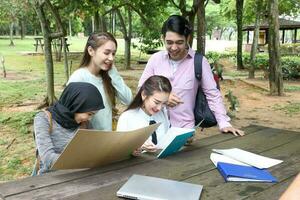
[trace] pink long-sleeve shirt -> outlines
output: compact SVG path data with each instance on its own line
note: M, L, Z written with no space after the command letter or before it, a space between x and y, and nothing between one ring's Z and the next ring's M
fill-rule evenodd
M169 56L167 51L161 51L156 53L151 56L139 81L139 88L143 84L146 79L153 75L161 75L166 77L170 80L172 87L172 92L176 94L183 102L183 103L171 108L171 107L168 108L171 125L177 127L193 128L195 125L193 110L194 108L196 95L199 84L202 88L206 96L210 108L214 113L220 129L231 126L229 117L227 116L222 97L220 91L216 88L216 84L209 64L206 58L203 56L202 69L202 76L201 83L195 78L194 63L195 50L189 49L187 56L180 62L175 72L174 71L171 65Z

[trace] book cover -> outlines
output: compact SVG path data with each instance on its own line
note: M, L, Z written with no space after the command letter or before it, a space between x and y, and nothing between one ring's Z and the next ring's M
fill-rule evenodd
M195 131L195 129L179 128L175 127L171 127L166 135L166 136L161 143L160 146L162 149L162 150L157 157L159 158L163 158L168 156L180 150L181 147L187 142L188 138L192 137Z
M250 166L245 166L227 163L222 162L218 162L217 164L217 168L226 181L244 181L263 182L277 182L277 179L273 176L266 170L262 169L260 169Z

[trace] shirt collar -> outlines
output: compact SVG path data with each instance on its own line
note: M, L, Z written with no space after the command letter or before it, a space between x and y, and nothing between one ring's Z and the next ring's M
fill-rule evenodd
M146 121L150 121L151 118L152 117L147 114L145 112L142 108L139 108L138 113L144 118L148 120Z

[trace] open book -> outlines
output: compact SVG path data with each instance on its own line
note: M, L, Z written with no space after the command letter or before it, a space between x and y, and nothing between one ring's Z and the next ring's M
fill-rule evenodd
M67 145L59 157L54 164L51 169L53 170L62 169L69 169L92 168L97 167L130 158L133 151L142 145L152 133L156 130L160 123L158 123L146 127L131 131L118 132L93 130L79 129L75 135L72 139Z
M157 157L160 158L162 158L170 155L176 152L187 142L188 138L192 137L195 131L195 129L173 127L172 128L171 126L165 136L162 140L158 145L158 148L162 150Z

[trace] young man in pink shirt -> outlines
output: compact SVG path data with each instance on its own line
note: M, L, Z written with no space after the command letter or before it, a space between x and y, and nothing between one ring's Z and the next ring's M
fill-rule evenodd
M177 127L193 128L195 125L194 113L193 112L197 90L198 87L201 87L206 96L210 108L213 112L217 120L220 131L226 133L230 132L236 136L240 136L244 135L244 132L235 128L229 123L230 119L226 114L226 110L224 106L220 91L217 89L210 66L206 58L203 57L202 68L202 76L201 83L195 78L194 65L194 59L195 51L189 47L188 42L192 29L187 20L181 16L177 15L171 15L164 23L162 29L162 34L166 49L152 55L147 64L139 82L139 88L146 79L153 75L161 75L166 77L170 80L173 89L168 101L168 109L171 125Z

